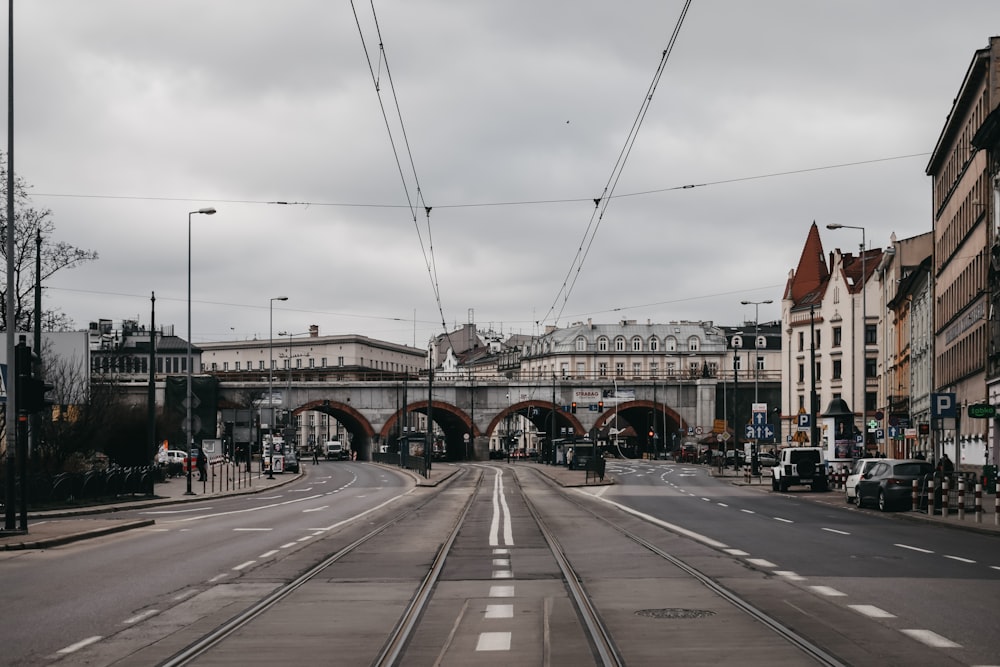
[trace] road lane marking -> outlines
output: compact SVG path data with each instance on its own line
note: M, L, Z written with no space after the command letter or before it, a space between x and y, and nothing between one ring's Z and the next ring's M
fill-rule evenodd
M232 568L234 570L239 571L244 569L250 566L256 562L256 560L250 560Z
M822 530L838 534L845 535L849 535L852 534L846 531L845 531L829 528L822 528Z
M187 513L198 512L212 510L212 507L197 507L199 508L194 508L170 510L151 510L140 512L140 514L149 515L165 515Z
M123 624L129 625L134 624L146 619L159 613L159 610L155 609L150 609L123 621Z
M730 549L725 549L725 552L731 555L738 556L747 556L750 554L744 550L732 548Z
M729 507L729 505L725 503L719 502L720 503L716 503L721 507L725 508Z
M773 573L784 578L791 581L804 581L806 578L792 571L777 571L777 570Z
M260 555L259 558L264 559L264 558L268 558L280 552L278 551L280 550L270 550Z
M834 588L827 586L819 585L809 586L813 591L819 594L831 597L846 596L846 594Z
M497 579L509 579L513 578L512 572L508 570L509 571L494 571L492 574L492 578Z
M976 563L976 561L961 557L957 556L949 555L942 555L946 558L954 560L965 563L972 564Z
M304 513L308 513L312 512L321 511L328 508L329 507L327 504L326 506L322 506L317 508L307 509L303 510Z
M922 553L929 554L933 554L934 551L921 548L913 546L902 544L894 544L894 546L915 551Z
M208 580L208 583L215 583L229 577L229 573L222 573Z
M280 549L284 549L292 547L297 545L297 542L289 542L279 547Z
M509 651L511 643L511 632L484 632L479 635L476 648L477 651Z
M896 616L873 605L848 605L848 607L871 618L895 618Z
M918 629L902 629L901 632L929 646L937 648L962 648L960 645L930 630Z
M778 567L777 565L765 559L755 558L751 558L746 561L759 567L772 568Z
M795 522L794 521L786 519L779 517L773 517L773 519L777 521L791 524Z
M662 520L654 516L636 510L628 506L602 497L592 496L600 501L617 508L624 512L640 518L653 524L667 529L695 540L702 544L718 549L724 549L729 547L726 544L701 534ZM578 492L585 493L585 491L577 490Z
M493 559L492 563L493 567L503 567L510 568L510 558L501 558L499 559Z
M194 589L190 589L179 594L172 599L175 601L181 601L198 593L198 591Z
M98 641L103 638L100 636L92 636L85 639L58 650L57 653L61 655L72 653Z
M245 528L233 528L234 532L262 532L271 531L273 528L265 527L247 527Z
M484 617L488 619L495 618L513 618L513 604L491 605L486 606Z
M514 597L515 587L511 585L495 585L490 587L489 597Z

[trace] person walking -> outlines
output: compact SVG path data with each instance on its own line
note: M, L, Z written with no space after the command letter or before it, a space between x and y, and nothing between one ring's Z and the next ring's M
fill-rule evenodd
M198 481L207 481L207 458L203 449L199 449L196 461L196 465L199 475Z
M317 445L312 448L312 460L313 464L319 464L319 451L320 449L318 445Z

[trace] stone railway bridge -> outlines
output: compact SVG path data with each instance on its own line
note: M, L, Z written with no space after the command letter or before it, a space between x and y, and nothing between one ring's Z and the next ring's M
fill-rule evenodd
M699 430L710 433L716 416L717 378L680 379L663 381L637 380L620 383L617 400L613 384L567 379L552 382L443 380L435 379L432 385L425 382L294 382L281 386L281 409L291 409L296 416L313 410L338 420L350 434L352 445L360 458L369 459L379 445L391 442L400 432L406 413L427 414L430 406L432 422L443 432L448 459L487 460L491 436L504 433L504 422L509 415L521 414L542 434L549 435L555 426L556 437L592 434L606 426L615 426L616 418L632 427L645 440L651 426L660 438L666 433L669 447L674 435ZM219 386L220 397L234 402L251 391L266 396L267 384L223 381ZM576 412L566 409L576 402Z

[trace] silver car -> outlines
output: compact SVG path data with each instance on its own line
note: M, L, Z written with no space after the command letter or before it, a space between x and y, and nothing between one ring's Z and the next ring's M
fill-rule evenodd
M855 461L853 467L850 471L846 479L845 486L845 501L850 504L855 502L857 497L857 485L862 476L872 468L877 462L884 461L889 461L889 459L879 458L863 458Z

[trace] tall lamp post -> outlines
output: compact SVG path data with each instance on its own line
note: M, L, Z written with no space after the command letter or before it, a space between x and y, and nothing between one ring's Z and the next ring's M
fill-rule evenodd
M268 479L274 479L273 474L273 454L274 446L273 435L274 425L273 384L273 305L274 301L288 301L288 296L280 296L269 298L269 354L268 377L268 403L270 415L269 418L269 427L271 431L271 441L268 448Z
M860 230L862 237L860 252L862 264L861 289L862 299L862 314L860 367L861 371L859 375L860 383L856 377L855 384L856 388L860 385L860 402L855 395L855 409L859 411L861 418L861 433L865 433L866 383L865 373L866 357L866 285L867 278L866 265L866 254L865 227L833 223L825 226L829 229L834 230L846 228ZM866 448L868 443L863 443Z
M192 384L192 367L193 363L192 352L191 283L191 254L192 244L191 240L192 216L196 214L211 215L216 214L216 209L212 207L206 207L188 213L187 292L187 327L186 366L186 419L185 424L187 451L187 464L186 487L185 495L193 495L192 486L192 465L191 456L194 434L192 419L192 403L193 399Z

